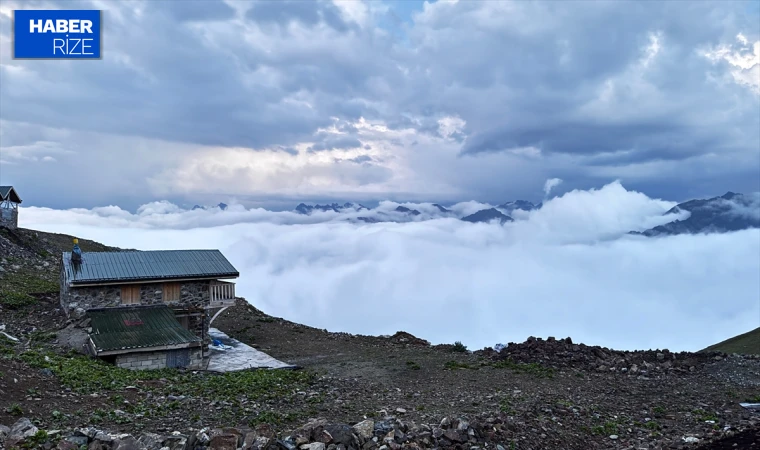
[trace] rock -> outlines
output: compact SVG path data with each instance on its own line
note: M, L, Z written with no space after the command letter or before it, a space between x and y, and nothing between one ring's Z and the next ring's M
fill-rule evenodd
M379 421L374 424L373 432L374 436L381 437L385 436L388 432L393 430L393 427L391 423L387 421Z
M111 450L146 450L144 446L136 439L130 435L126 435L126 436L115 439Z
M686 443L697 443L700 441L699 438L692 436L687 436L682 438L682 440Z
M79 448L77 445L67 440L63 439L58 443L58 444L56 448L59 450L78 450Z
M321 442L313 442L315 443L305 444L298 447L302 450L325 450L325 444Z
M443 433L443 437L454 443L460 443L464 441L457 431L453 430L447 430L447 431Z
M658 353L660 352L656 353L656 359L659 361L663 361L665 359L665 355L662 353Z
M238 446L238 436L230 433L216 435L210 439L208 447L211 450L237 450Z
M88 446L89 438L86 436L79 436L75 435L73 436L69 436L65 438L65 440L72 443L78 447L84 446Z
M32 424L30 420L26 418L21 418L11 426L4 443L6 447L11 448L28 437L32 436L38 432L38 428Z
M154 433L145 432L138 438L138 442L142 445L148 450L160 450L163 446L164 437Z
M256 432L250 431L252 432L247 432L244 437L242 445L242 448L246 450L251 448L254 444L259 436Z
M10 432L10 428L4 425L0 425L0 445L2 444Z
M401 414L403 414L402 415L407 413L407 410L403 408L397 408L396 411L396 413Z
M340 424L336 425L328 425L324 427L324 430L328 432L332 438L332 442L339 446L342 444L348 448L358 448L359 444L357 436L353 433L353 428L344 424Z
M356 424L352 427L354 431L359 437L365 441L371 439L374 433L375 426L375 422L370 419L362 421Z
M166 438L162 443L163 447L169 450L183 450L186 448L188 440L187 436L182 435L178 434L179 435L173 435Z
M615 434L611 435L610 434L609 439L613 440L617 440L618 439L618 435L613 435Z

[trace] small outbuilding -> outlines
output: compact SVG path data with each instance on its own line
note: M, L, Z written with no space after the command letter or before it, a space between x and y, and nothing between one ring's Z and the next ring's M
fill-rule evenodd
M239 273L219 250L178 250L99 252L81 252L75 240L74 251L62 253L60 271L60 304L67 316L82 320L86 315L90 320L88 350L93 355L110 361L121 367L138 368L185 367L191 369L204 369L208 362L210 338L209 333L209 310L235 305L235 284L227 280L239 277Z
M15 229L18 227L18 206L23 202L16 192L13 186L0 186L0 227Z

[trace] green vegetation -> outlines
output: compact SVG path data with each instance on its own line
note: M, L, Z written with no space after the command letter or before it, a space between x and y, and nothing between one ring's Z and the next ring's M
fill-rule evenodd
M466 353L468 350L466 346L461 342L460 341L456 341L453 345L452 349L450 349L454 352Z
M479 367L472 366L466 363L450 360L452 361L449 361L444 364L444 368L449 370L466 369L477 370L478 368Z
M64 385L78 392L85 393L120 390L128 386L140 386L141 390L148 391L163 395L183 395L235 402L241 397L256 398L262 400L283 398L293 394L295 390L303 389L314 381L314 374L302 371L245 371L220 374L194 373L184 373L174 369L168 369L148 371L134 371L117 367L98 360L79 355L72 352L63 356L36 350L31 350L21 354L19 358L35 368L48 368L59 378Z
M25 293L11 292L0 290L0 305L9 309L19 309L23 307L35 303L35 298Z
M33 294L42 294L58 292L59 287L56 283L39 276L26 271L3 275L0 279L0 305L9 309L18 309L37 302Z
M5 409L7 413L12 415L19 416L23 415L23 411L19 404L15 403L10 405Z
M34 449L39 448L48 441L48 433L44 430L38 430L35 434L24 439L24 440L21 444L21 448L28 449Z
M701 422L710 421L715 421L716 423L720 420L718 418L715 414L707 412L701 409L695 409L693 412L694 417L699 421Z
M412 370L420 370L421 368L421 366L420 365L413 361L407 361L406 364L407 368L411 369Z
M735 353L744 354L760 354L760 326L758 328L743 334L731 338L706 348L701 352L707 352L714 351L727 353L731 354Z
M592 434L597 435L609 436L618 432L618 424L613 421L607 421L602 425L594 426L591 430Z

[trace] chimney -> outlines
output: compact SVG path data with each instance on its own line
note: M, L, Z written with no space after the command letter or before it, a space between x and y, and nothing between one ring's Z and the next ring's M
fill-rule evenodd
M73 249L71 255L71 261L74 263L81 263L82 261L82 252L79 246L78 245L78 239L75 238L73 241L74 244Z

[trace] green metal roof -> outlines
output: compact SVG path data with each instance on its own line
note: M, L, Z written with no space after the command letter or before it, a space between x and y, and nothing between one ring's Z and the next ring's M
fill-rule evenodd
M15 203L21 203L22 201L12 186L0 186L0 200L8 199Z
M142 349L156 347L198 343L200 345L201 339L186 329L176 320L174 312L164 304L156 306L108 308L89 310L88 314L91 319L92 332L90 336L98 353L119 350Z
M238 277L239 273L229 262L219 250L165 250L159 251L87 252L83 253L82 264L71 263L71 252L63 252L63 265L66 280L69 285L108 283L147 280L158 280L200 278L215 278Z

